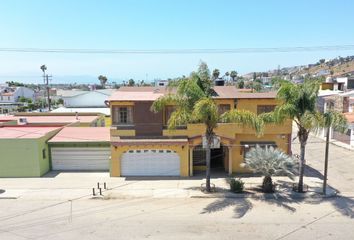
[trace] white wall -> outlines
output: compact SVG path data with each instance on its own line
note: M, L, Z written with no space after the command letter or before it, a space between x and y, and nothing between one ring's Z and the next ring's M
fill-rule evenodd
M16 102L14 96L15 95L12 95L8 96L0 96L0 102L11 103L12 103Z
M25 87L18 87L15 92L14 95L15 100L16 100L20 97L23 97L32 99L33 102L35 99L35 94L33 90L29 88Z
M104 101L108 99L110 97L106 95L95 91L91 91L86 93L79 95L71 97L63 97L65 107L106 107Z

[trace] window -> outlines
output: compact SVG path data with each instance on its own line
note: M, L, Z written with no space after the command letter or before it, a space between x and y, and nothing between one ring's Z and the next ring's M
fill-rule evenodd
M334 105L335 105L334 101L328 101L326 104L326 110L333 110L334 109Z
M264 113L266 113L274 111L274 110L276 106L274 105L258 105L257 108L257 113L258 115Z
M218 106L218 111L219 115L221 115L226 112L230 111L230 105L228 104L221 104L219 105Z
M46 149L43 149L42 152L42 158L45 159L46 157Z
M176 107L174 106L166 106L165 111L165 124L167 124L167 123L170 118L172 114L176 109Z
M133 108L129 106L125 106L127 107L113 107L112 111L113 113L113 124L118 125L122 125L126 124L126 125L134 123L133 122L133 116L132 111L133 113Z

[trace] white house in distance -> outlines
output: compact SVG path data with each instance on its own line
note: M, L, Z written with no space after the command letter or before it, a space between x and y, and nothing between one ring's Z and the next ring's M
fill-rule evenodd
M19 98L22 97L28 98L34 101L35 93L32 89L25 87L12 87L4 86L0 88L0 102L14 103L18 102Z
M62 98L64 102L64 107L69 108L98 108L107 107L105 104L105 100L107 100L109 96L113 93L114 89L104 89L100 90L87 91L75 90L58 90L57 93L57 98Z
M18 106L23 104L19 102L19 98L24 97L30 99L33 101L35 100L35 93L32 89L25 87L10 87L6 84L2 85L0 85L0 114L5 114L10 113L16 111Z

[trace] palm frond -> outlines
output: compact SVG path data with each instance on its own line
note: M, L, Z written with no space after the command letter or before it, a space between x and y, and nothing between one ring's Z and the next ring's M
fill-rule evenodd
M200 99L195 105L192 113L194 121L204 123L209 128L215 128L217 125L219 118L218 109L216 105L212 99L208 97L203 97L205 98Z
M300 125L304 128L311 131L318 132L322 127L324 125L323 120L323 115L319 112L314 112L306 111L300 116L298 118Z
M163 96L158 98L158 99L154 101L151 107L151 111L156 112L154 113L162 111L166 106L171 105L175 105L181 100L178 95L172 94L168 94Z
M335 130L343 133L344 132L346 131L348 127L348 123L346 118L345 117L342 113L335 111L331 110L323 114L323 128L328 128L332 127Z
M297 173L298 169L298 161L280 150L272 147L268 147L262 148L258 145L254 148L253 148L246 154L244 163L240 166L247 168L251 170L255 173L260 173L264 176L287 176L291 179L293 179Z
M239 110L233 109L223 114L221 117L222 122L229 123L238 123L243 125L248 126L254 129L259 136L263 133L264 123L263 119L258 117L255 113L245 110Z
M191 119L192 115L190 111L187 110L189 109L179 107L175 110L177 111L172 112L167 124L168 124L168 129L176 129L176 127L185 125L191 122Z

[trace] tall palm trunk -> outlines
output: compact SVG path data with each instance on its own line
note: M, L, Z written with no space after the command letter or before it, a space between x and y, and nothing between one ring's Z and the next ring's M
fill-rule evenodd
M325 161L324 172L323 189L323 195L326 195L327 180L328 164L329 145L329 137L330 133L330 129L329 126L326 130L326 140L325 157Z
M207 192L211 192L210 180L211 176L210 177L211 160L211 154L209 138L207 136L206 153L206 190Z
M298 135L300 143L300 162L299 177L298 188L298 192L303 192L303 181L305 166L305 149L309 133L309 131L301 127L300 126L298 133Z
M305 161L305 147L306 143L301 142L300 145L300 162L299 177L298 188L298 192L303 192L303 179L304 175Z
M211 145L214 137L213 130L212 128L207 127L206 134L206 190L207 192L211 192L210 180L211 176L210 174L211 164Z

